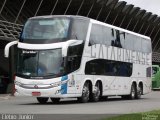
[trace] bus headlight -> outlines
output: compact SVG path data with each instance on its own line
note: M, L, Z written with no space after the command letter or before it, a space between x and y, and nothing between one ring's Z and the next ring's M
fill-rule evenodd
M66 81L61 81L50 84L52 87L57 87L64 84L68 82L68 80L64 80Z
M61 81L60 81L58 82L57 82L50 84L52 87L57 87L61 85Z

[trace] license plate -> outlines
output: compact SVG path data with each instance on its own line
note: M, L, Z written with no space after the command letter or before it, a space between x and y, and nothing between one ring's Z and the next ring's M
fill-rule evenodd
M32 92L32 96L41 96L41 93L39 92Z

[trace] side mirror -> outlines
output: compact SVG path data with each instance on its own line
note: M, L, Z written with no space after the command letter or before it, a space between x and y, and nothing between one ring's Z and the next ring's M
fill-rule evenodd
M18 37L19 41L21 42L23 30L24 28L24 26L22 26L21 31Z
M9 43L5 46L4 55L7 59L9 56L9 51L10 47L16 44L18 44L18 41L13 41Z

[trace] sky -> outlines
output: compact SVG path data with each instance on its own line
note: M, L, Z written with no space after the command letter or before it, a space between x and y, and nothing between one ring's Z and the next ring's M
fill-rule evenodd
M128 5L129 4L132 4L136 7L141 7L139 8L147 10L147 12L152 12L154 14L158 14L156 15L160 16L160 0L118 0L121 1L126 1Z

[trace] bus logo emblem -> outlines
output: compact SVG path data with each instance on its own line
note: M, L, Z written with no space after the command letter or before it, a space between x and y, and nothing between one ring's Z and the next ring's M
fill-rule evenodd
M38 86L36 85L33 87L36 89L38 89Z

